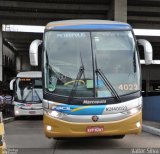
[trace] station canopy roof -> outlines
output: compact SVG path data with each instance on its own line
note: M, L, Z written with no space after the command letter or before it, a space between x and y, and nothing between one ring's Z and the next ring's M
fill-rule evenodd
M0 23L2 24L33 25L40 25L44 26L48 23L52 21L62 20L77 19L104 19L106 20L111 19L110 16L112 9L113 0L54 0L33 0L35 1L29 0L0 0ZM160 29L160 0L127 0L127 21L133 28L154 29ZM30 43L35 39L42 39L42 33L29 33L21 32L23 33L15 32L3 32L3 39L4 43L18 53L23 52L28 52ZM160 39L153 37L144 37L153 43L155 53L159 55L158 51L160 46Z

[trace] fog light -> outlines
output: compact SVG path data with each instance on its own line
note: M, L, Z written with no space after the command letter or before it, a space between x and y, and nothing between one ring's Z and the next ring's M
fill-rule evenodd
M47 131L51 131L52 129L52 127L48 125L47 124L47 128L46 126Z
M141 123L139 122L136 123L137 128L140 128L141 127Z
M19 111L17 110L16 109L15 114L19 114Z

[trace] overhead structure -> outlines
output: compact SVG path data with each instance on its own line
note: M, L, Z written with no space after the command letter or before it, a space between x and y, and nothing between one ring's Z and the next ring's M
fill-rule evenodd
M0 0L0 15L1 23L5 24L38 25L44 25L50 21L62 20L71 19L89 19L87 18L94 19L114 19L124 21L124 19L135 28L155 28L160 29L160 19L159 21L160 13L160 1L158 0L100 0L44 0L38 0L34 1L28 0L20 1L22 0Z
M35 39L42 39L42 34L38 33L31 33L9 32L2 32L1 29L2 24L11 25L17 24L20 25L40 25L45 26L48 22L52 21L72 19L94 19L115 20L124 22L128 22L133 28L156 29L160 29L160 0L97 0L36 0L34 2L31 0L1 0L0 3L0 80L2 80L2 69L7 72L10 71L13 75L12 70L16 69L14 67L11 71L9 67L5 68L3 64L2 59L4 52L2 52L3 44L8 48L14 52L16 58L19 63L15 62L9 63L8 62L9 66L14 65L18 66L17 70L23 70L23 68L27 68L26 66L27 60L25 64L18 65L21 61L25 61L28 56L28 52L30 43ZM154 54L153 57L155 59L160 59L159 49L160 47L160 40L156 37L138 37L143 38L149 39L153 45ZM8 61L7 57L4 57L4 61L5 59Z
M0 24L8 24L31 25L45 25L49 22L58 20L77 19L103 19L116 20L120 21L127 22L132 25L133 28L140 28L151 29L155 28L160 29L160 0L101 0L54 0L38 0L34 1L28 0L20 1L22 0L0 0ZM18 44L13 41L7 41L8 38L3 37L5 42L5 43L10 42L13 49L18 50L24 51L28 50L29 39L32 39L26 36L27 39L22 40L17 34L15 39L19 40ZM39 36L34 35L36 39ZM9 35L14 35L10 33Z

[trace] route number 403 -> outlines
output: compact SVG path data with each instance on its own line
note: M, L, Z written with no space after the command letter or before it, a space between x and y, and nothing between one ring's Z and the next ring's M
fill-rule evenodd
M121 90L126 90L126 91L130 90L130 91L134 90L138 90L138 85L136 84L121 84L118 88Z

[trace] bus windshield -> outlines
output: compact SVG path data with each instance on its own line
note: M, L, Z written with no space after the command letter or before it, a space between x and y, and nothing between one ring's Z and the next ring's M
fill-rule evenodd
M40 78L17 78L16 81L16 86L15 90L16 88L15 95L15 101L17 101L23 103L42 103L42 79Z
M108 31L86 32L82 32L54 31L49 31L45 33L44 52L45 56L44 61L45 68L44 72L45 78L45 89L50 93L58 95L66 96L71 97L98 97L96 98L105 97L113 97L112 91L105 83L104 78L102 78L96 70L100 70L108 81L118 96L129 94L140 90L140 70L138 61L138 57L135 45L135 41L133 35L131 31ZM74 92L74 96L70 94Z

